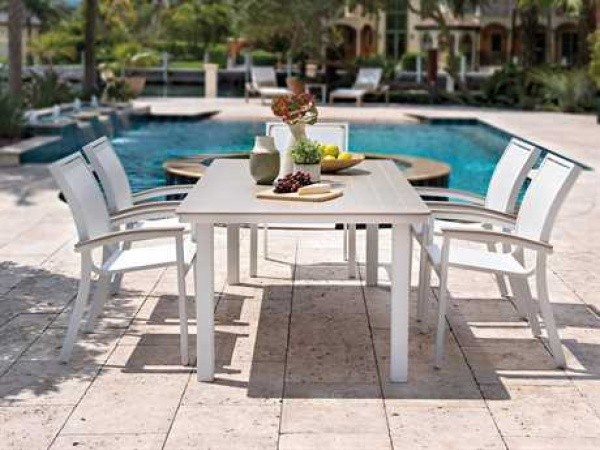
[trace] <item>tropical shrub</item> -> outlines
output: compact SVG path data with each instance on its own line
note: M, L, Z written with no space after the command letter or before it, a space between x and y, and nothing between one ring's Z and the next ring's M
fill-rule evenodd
M254 50L250 52L252 59L254 65L259 66L274 66L279 62L279 58L277 54L263 50Z
M508 64L501 69L497 71L485 81L482 87L483 96L488 103L498 105L516 107L524 109L532 109L535 105L535 97L532 92L535 88L529 85L529 81L526 72L522 69L512 64Z
M400 63L402 70L407 71L411 71L413 72L417 70L417 57L421 56L422 62L422 67L424 71L426 67L426 60L423 54L419 52L407 52L402 55Z
M124 42L114 46L112 50L112 57L115 62L116 68L123 70L128 67L135 68L149 67L158 65L160 62L160 56L154 51L143 48L142 45L136 42Z
M60 77L56 72L50 70L43 73L32 73L31 78L23 87L26 106L30 108L44 108L52 106L56 104L71 102L74 98L73 92L69 83Z
M0 116L3 120L0 120L0 138L7 139L12 139L21 137L25 125L24 110L22 100L18 97L13 95L6 91L0 91Z
M587 73L583 69L567 70L547 70L539 69L531 72L530 76L532 80L542 86L541 95L541 99L544 105L553 109L557 109L563 112L578 112L592 108L595 95L596 88L593 81Z
M600 88L600 30L598 30L589 37L590 45L591 60L589 70L589 74Z

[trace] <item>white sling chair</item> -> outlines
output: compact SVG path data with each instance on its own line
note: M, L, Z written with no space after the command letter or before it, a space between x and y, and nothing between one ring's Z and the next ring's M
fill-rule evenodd
M182 364L188 365L188 339L185 284L185 276L193 261L195 254L195 246L184 240L184 229L181 225L161 228L143 229L130 229L122 231L114 231L116 226L127 223L132 217L110 218L102 192L92 172L80 153L76 153L50 165L50 170L56 182L66 198L76 225L79 240L74 249L81 254L81 280L62 349L60 359L65 362L69 360L88 301L92 273L98 274L98 285L88 312L85 327L86 331L92 331L99 314L105 303L111 278L114 274L173 266L177 267L177 275L179 295L180 343ZM161 245L149 247L127 248L123 245L138 241L149 241L158 239L172 239L170 245ZM151 218L163 213L149 208L144 212L139 212L135 220L141 218Z
M513 137L509 142L495 168L489 184L485 198L469 192L446 188L428 187L418 187L417 191L421 196L434 197L446 197L456 201L427 201L428 207L472 210L471 209L479 210L483 209L508 214L513 214L519 193L528 174L539 158L540 150L535 147ZM454 227L461 227L467 229L473 229L492 228L490 224L483 222L475 222L473 223L453 224ZM497 283L501 293L504 297L509 295L507 287L503 278L498 275ZM436 219L433 224L434 233L439 234L439 230L449 222ZM417 238L420 242L423 237L421 233L417 233ZM425 250L422 246L421 257L425 257ZM490 244L489 249L493 249L494 245Z
M561 205L580 172L579 167L563 158L550 154L543 161L525 196L516 219L500 213L444 209L431 211L434 219L480 221L498 226L500 230L506 227L512 228L513 232L479 229L470 230L450 225L441 229L441 244L436 242L430 232L424 258L421 260L420 279L428 283L419 285L420 314L424 314L426 302L426 290L429 285L431 266L440 277L436 347L436 366L441 367L445 338L448 271L450 267L486 272L508 277L514 292L528 313L533 335L539 337L541 333L537 317L538 305L546 328L550 348L557 366L564 367L565 360L548 295L546 272L546 258L552 251L549 241L556 216ZM482 249L467 248L456 245L456 241L466 241L488 244L502 244L510 247L510 253L499 253ZM537 304L532 300L528 278L535 277L537 296Z
M149 189L133 194L126 172L119 158L107 137L102 137L83 147L82 151L100 180L106 199L110 214L118 213L123 214L130 210L134 212L137 205L144 204L153 199L165 196L187 194L194 186L194 184L166 186ZM176 202L163 202L167 208ZM152 225L164 226L164 224L156 224L154 221ZM169 219L172 223L174 219Z
M249 99L249 94L256 93L261 97L261 103L264 103L264 99L270 99L282 95L290 94L292 93L288 88L278 87L276 73L274 68L269 66L264 66L262 67L256 66L251 68L251 82L246 85L245 99L247 103Z
M360 68L355 82L351 88L341 88L333 90L330 94L330 103L333 104L336 99L351 99L355 100L358 107L362 105L364 98L367 94L374 94L385 95L386 103L389 103L389 86L385 85L381 85L381 79L384 71L380 68Z
M349 139L349 124L346 122L324 122L306 126L306 132L307 138L320 142L337 145L341 151L347 151ZM356 224L348 225L349 233L344 225L344 257L348 259L349 265L349 277L355 278L355 238ZM280 151L286 147L290 134L289 127L285 124L281 122L266 122L266 135L274 138L276 148ZM257 258L257 226L251 226L251 276L256 276ZM264 230L263 249L264 257L268 259L268 225L264 223L263 230Z
M180 222L173 212L179 201L149 201L157 198L170 195L185 195L193 188L194 184L166 186L149 189L136 193L132 193L128 177L122 164L112 145L107 137L102 137L83 147L82 151L96 174L101 184L111 217L128 218L134 218L139 213L151 208L158 212L159 208L163 210L163 215L157 214L150 220L132 220L127 224L127 228L149 228L179 226ZM119 288L122 275L116 275L112 283L112 291L116 292ZM130 244L125 244L126 249ZM186 226L186 232L190 228Z

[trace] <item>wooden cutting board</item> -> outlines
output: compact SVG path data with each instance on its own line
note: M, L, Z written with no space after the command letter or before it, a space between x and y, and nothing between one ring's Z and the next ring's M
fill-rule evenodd
M322 202L334 199L342 196L344 192L340 189L333 189L327 193L300 195L297 193L275 193L272 188L256 193L256 197L260 199L279 200L293 201L310 202Z

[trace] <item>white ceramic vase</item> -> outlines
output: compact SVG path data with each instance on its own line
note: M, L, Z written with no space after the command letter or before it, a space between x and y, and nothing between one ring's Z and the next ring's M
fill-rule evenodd
M298 164L294 163L293 168L294 172L301 171L310 174L311 182L316 183L321 182L321 164Z
M282 178L294 170L294 165L291 151L295 144L300 140L306 138L306 123L288 124L290 132L286 146L281 155L280 162L281 160L280 167L279 178Z
M271 185L278 175L280 170L280 155L275 146L274 138L269 136L257 136L255 139L255 144L250 156L250 171L253 178L257 184L266 185Z

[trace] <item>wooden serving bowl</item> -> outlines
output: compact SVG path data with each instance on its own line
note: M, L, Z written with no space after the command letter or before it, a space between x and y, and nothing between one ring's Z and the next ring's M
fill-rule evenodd
M341 160L337 159L333 160L321 160L321 173L334 173L355 166L359 164L365 160L365 155L361 154L352 154L352 159L348 160Z

